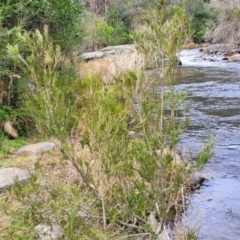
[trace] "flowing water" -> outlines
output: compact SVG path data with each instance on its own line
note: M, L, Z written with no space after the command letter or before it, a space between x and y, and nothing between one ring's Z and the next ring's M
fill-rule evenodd
M186 90L191 101L191 107L190 116L191 122L189 128L183 137L182 144L191 147L196 154L201 147L203 141L209 134L212 129L214 131L213 135L217 140L214 150L215 154L210 161L204 168L203 172L211 176L197 192L193 194L190 207L187 212L187 221L190 227L200 227L199 239L210 240L216 239L223 240L230 240L240 239L240 64L235 63L198 61L193 60L195 56L199 55L199 49L193 50L185 50L180 53L180 58L183 64L179 70L177 82L177 88L180 90Z

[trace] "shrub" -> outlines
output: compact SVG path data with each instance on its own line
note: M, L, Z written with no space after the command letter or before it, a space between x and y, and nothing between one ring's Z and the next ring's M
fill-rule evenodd
M112 3L109 7L108 12L108 16L107 21L108 25L112 26L114 30L113 34L114 44L114 45L130 43L134 41L131 37L130 31L132 30L132 26L131 26L133 19L134 16L125 2L117 0L117 1L112 2Z
M143 73L126 72L116 77L110 82L104 82L101 78L94 76L72 82L72 78L62 70L60 48L52 45L46 28L42 36L39 31L19 34L19 39L23 47L28 49L26 56L21 55L18 45L8 46L8 53L13 58L16 65L22 69L29 81L32 91L27 94L25 99L29 112L35 121L38 132L59 137L63 143L62 152L72 163L81 178L66 186L63 179L52 174L53 162L47 165L51 169L52 185L47 181L37 181L25 188L19 186L15 192L19 200L28 205L24 215L20 209L13 220L13 227L9 229L10 235L15 237L32 236L34 226L40 222L44 221L48 223L52 221L49 211L58 217L58 221L65 233L65 237L70 239L129 238L141 238L157 239L165 223L172 221L178 212L184 209L184 193L190 170L186 170L184 163L177 164L176 147L188 122L187 117L180 121L177 114L179 107L185 102L186 94L177 91L175 87L175 72L178 64L176 53L185 41L189 33L188 20L184 7L174 7L166 14L166 1L162 1L146 15L146 29L138 34L139 48L148 53L152 58L159 73L157 81L160 91L155 91L154 85L147 81ZM199 166L207 161L211 153L211 143L204 154L200 155ZM134 131L137 137L133 140L129 136L129 131ZM88 212L84 215L77 209L86 207ZM39 191L32 192L34 185L40 185ZM67 167L67 164L61 167L61 175ZM30 190L30 196L26 197L26 190ZM78 110L74 109L77 103ZM74 127L78 122L78 128Z
M99 41L100 41L102 46L107 46L113 42L113 38L112 38L114 30L113 27L109 26L106 22L102 21L100 21L99 23L98 21L97 28L97 37Z
M44 25L48 25L50 30L49 33L53 38L54 43L61 45L62 50L68 51L73 45L77 44L81 41L82 37L81 24L81 17L83 10L82 5L75 0L33 0L27 1L15 0L11 0L6 3L0 3L0 9L2 13L2 26L10 30L17 26L22 21L25 30L30 31L34 31L36 28L42 31Z
M206 33L207 27L207 23L211 20L216 21L217 17L217 16L215 12L211 12L207 9L203 0L199 0L195 1L188 1L187 7L188 11L188 14L192 16L192 27L193 35L192 37L195 43L200 43L204 41L204 34Z
M8 45L8 53L15 63L22 71L24 73L27 80L28 91L24 92L22 96L24 99L24 104L30 116L35 122L37 131L43 135L54 136L60 138L65 137L71 130L75 122L72 112L74 105L71 90L71 82L74 81L70 71L65 71L63 63L64 57L61 55L60 46L54 46L49 37L48 29L45 27L43 36L38 29L34 32L27 32L18 34L18 38L22 47L25 51L22 52L26 54L24 59L18 45Z

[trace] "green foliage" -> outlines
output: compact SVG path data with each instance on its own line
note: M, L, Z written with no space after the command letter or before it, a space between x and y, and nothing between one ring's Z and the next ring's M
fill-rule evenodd
M54 43L59 44L63 50L66 46L70 47L80 43L82 39L82 32L80 24L81 22L81 16L83 9L81 4L75 0L48 0L48 6L46 10L46 16L49 22L43 22L44 24L49 25L50 30L50 34L53 35Z
M37 131L48 136L65 137L70 131L75 122L72 112L74 108L73 100L71 92L71 82L73 81L71 73L72 72L64 71L63 60L59 46L55 47L49 38L48 29L45 28L43 36L38 29L34 32L18 34L18 38L23 49L28 50L26 51L20 52L19 45L8 45L8 54L13 60L16 66L20 68L28 80L28 90L23 95L25 107L33 120L35 121ZM26 55L23 57L22 53Z
M22 98L23 94L28 95L29 86L32 84L30 78L25 76L30 73L28 72L23 73L24 69L17 68L19 61L14 64L7 53L7 44L13 45L18 44L22 55L27 56L30 50L25 45L17 36L25 30L29 31L37 29L41 32L46 23L49 27L49 35L48 37L52 39L53 43L59 43L62 47L62 51L68 52L75 44L79 44L82 38L81 25L81 15L83 10L81 4L74 0L62 0L58 1L52 0L42 0L38 1L34 0L27 1L17 0L8 0L0 3L0 85L0 106L10 106L12 111L11 116L15 116L15 120L14 124L24 135L29 127L33 127L31 117L21 113L22 111Z
M0 122L3 122L5 120L10 119L11 111L12 113L12 108L8 106L2 106L2 108L0 110Z
M14 124L14 126L20 136L25 136L29 134L30 130L33 130L32 121L29 117L25 110L22 108L17 108L15 109L10 106L7 106L5 105L0 108L0 123L2 123L6 120L12 121Z
M81 23L81 17L83 9L81 4L74 0L32 0L28 1L14 0L9 0L6 4L1 2L0 7L0 11L2 14L2 26L10 30L17 26L21 21L24 25L24 30L31 31L37 29L42 31L44 25L48 25L50 30L50 34L53 38L55 43L61 45L62 49L67 51L71 46L80 42L82 38Z
M130 33L132 29L131 25L133 21L134 16L128 4L130 4L123 1L117 0L118 1L113 1L109 7L107 21L108 25L112 26L114 30L113 34L114 44L115 45L122 44L131 43L133 40Z
M106 22L102 21L100 21L99 23L98 21L97 28L97 35L99 42L100 40L102 44L106 46L112 43L113 42L113 38L112 38L114 30L113 27L109 26Z
M159 78L152 85L143 73L128 72L107 83L97 77L75 80L71 72L66 69L59 46L53 45L46 27L42 35L39 30L32 32L17 33L19 44L8 45L8 55L21 70L29 90L22 95L26 109L34 121L38 132L42 135L53 136L61 140L63 156L70 160L81 179L69 180L68 164L61 166L61 161L55 165L61 176L55 175L53 159L34 181L24 187L18 186L13 196L25 207L18 208L14 213L11 226L7 228L8 236L19 239L24 237L33 238L33 228L40 223L48 223L54 220L59 223L67 239L111 239L135 237L147 237L151 239L157 239L165 223L172 221L177 211L182 211L185 199L183 195L184 188L192 169L186 170L185 163L177 161L176 147L181 138L181 134L186 128L188 121L187 117L181 121L178 118L179 107L186 101L186 94L175 90L175 75L178 62L175 55L189 36L189 22L185 9L185 5L172 7L166 11L168 1L162 0L146 15L145 28L136 35L138 45L151 59L159 74ZM117 18L116 23L99 25L103 37L107 37L118 24L128 28L129 21L123 17L125 12L121 12L121 20ZM211 144L200 155L201 162L205 163L211 155ZM134 131L137 137L133 139L129 137L129 131ZM130 34L124 30L118 34ZM9 203L7 198L2 205ZM159 86L157 92L155 83ZM42 182L42 177L47 180Z
M212 133L211 133L208 138L208 140L206 144L204 145L202 150L197 159L197 164L199 168L203 167L214 154L213 150L214 144L215 146L215 142L212 137Z
M22 30L22 25L17 25L11 28L8 28L8 20L9 15L13 14L13 9L9 8L1 3L0 4L0 106L4 105L8 106L12 106L16 107L17 105L18 90L19 88L18 76L14 72L14 67L11 61L8 57L6 48L7 44L16 44L17 40L16 35L18 33Z
M207 9L203 0L192 1L192 0L191 1L187 1L188 4L187 5L188 14L192 16L192 24L193 38L194 42L199 43L203 42L204 40L203 38L205 33L207 29L207 23L211 20L216 21L217 16L216 13L212 13Z
M4 166L5 167L10 167L5 164L4 159L4 158L9 157L12 151L25 145L26 145L27 141L28 140L24 137L19 138L12 140L14 139L8 139L4 134L0 133L0 162L0 167ZM2 161L3 159L3 162L1 162Z
M146 18L148 26L147 32L142 31L138 37L140 47L148 53L160 54L160 61L156 62L160 75L158 82L162 89L160 94L155 92L153 86L146 86L143 76L139 74L127 73L108 84L103 83L102 79L92 78L80 80L77 84L76 91L82 107L79 119L85 130L80 143L89 150L89 158L78 155L73 145L64 149L65 153L77 168L86 186L93 194L98 202L95 206L102 217L96 224L101 226L105 232L118 230L120 234L124 234L126 230L121 230L122 225L126 227L130 233L134 232L131 227L139 233L146 233L153 238L160 232L163 223L173 219L180 192L188 176L184 164L177 164L175 149L188 122L187 118L182 122L177 121L177 111L186 99L186 94L176 92L174 85L175 70L177 66L176 53L185 41L189 33L188 19L184 7L173 7L170 13L165 11L165 5L159 6L150 11ZM134 131L139 137L132 141L128 136L130 130ZM169 60L168 64L159 65L167 56Z

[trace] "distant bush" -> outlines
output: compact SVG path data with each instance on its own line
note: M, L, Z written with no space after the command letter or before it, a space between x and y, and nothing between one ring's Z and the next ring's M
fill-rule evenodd
M101 43L101 45L106 46L112 43L113 41L113 36L114 28L110 26L105 22L104 21L100 21L99 23L98 21L97 28L97 37L98 39Z
M208 21L212 20L216 21L217 17L216 13L212 13L207 9L203 0L189 0L187 6L188 14L192 16L192 31L193 33L192 37L194 42L199 43L203 42L204 40L204 33L205 35L207 29L207 25Z
M122 1L117 0L112 3L109 7L109 9L107 21L108 24L113 27L114 31L113 32L114 45L121 44L131 43L133 40L130 33L132 29L131 25L133 21L134 15L130 8Z

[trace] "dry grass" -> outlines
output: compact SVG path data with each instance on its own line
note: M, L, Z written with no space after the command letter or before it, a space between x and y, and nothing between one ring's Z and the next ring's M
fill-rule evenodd
M63 157L59 150L55 150L51 152L45 153L39 156L32 155L18 156L10 155L4 159L3 167L17 167L23 169L27 169L32 172L34 170L34 179L30 180L30 183L22 187L17 187L12 191L7 191L0 195L0 239L18 239L25 234L24 232L28 226L22 225L23 223L19 219L19 224L15 218L22 219L21 215L18 211L29 211L30 206L26 203L36 204L40 203L39 208L32 214L38 214L37 211L49 211L52 199L51 192L57 191L59 187L64 189L66 196L66 200L68 194L71 194L70 191L71 186L75 183L80 183L81 180L78 174L70 162ZM58 202L56 202L56 206L58 206ZM38 224L34 222L31 224ZM23 232L20 232L22 228Z
M207 47L210 45L208 43L204 43L198 44L199 43L188 42L190 43L186 43L182 48L183 49L193 49L201 47Z
M200 47L199 46L199 44L191 42L187 43L183 46L183 49L192 49Z
M240 30L239 23L238 19L234 19L233 14L235 9L240 8L240 2L239 0L223 1L215 0L211 0L209 5L208 3L208 8L212 11L218 12L219 23L217 24L213 24L212 28L208 30L205 36L206 41L214 43L232 43L238 41L240 37Z
M94 76L98 76L102 78L104 82L108 82L115 78L119 77L120 75L129 70L132 71L137 71L144 68L145 66L145 57L144 55L137 52L137 50L129 49L128 49L120 53L119 53L115 55L107 55L103 58L81 63L77 68L77 73L80 78L84 78Z
M232 43L237 42L240 37L240 32L239 23L238 23L234 21L223 21L212 31L207 32L206 35L206 39L212 42L213 43Z

